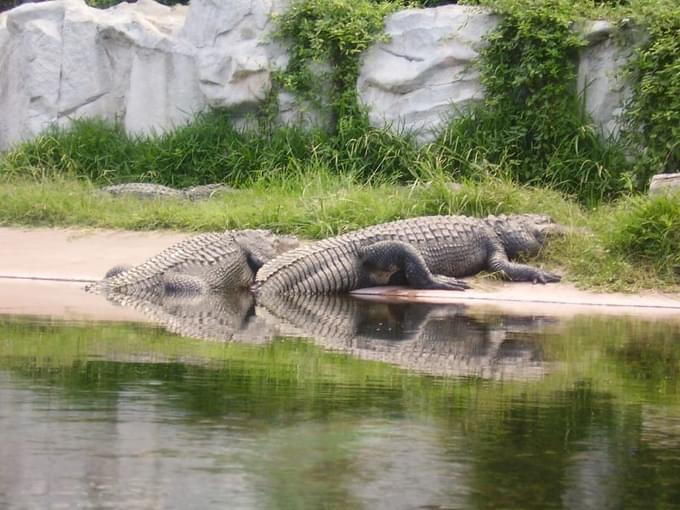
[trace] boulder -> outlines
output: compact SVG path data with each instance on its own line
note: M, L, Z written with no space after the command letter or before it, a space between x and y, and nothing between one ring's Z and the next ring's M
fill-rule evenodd
M650 196L658 195L664 193L673 193L680 192L680 173L670 173L668 174L658 174L653 176L650 183L649 192Z
M625 104L630 100L632 92L630 85L625 81L623 74L624 67L632 58L635 46L641 39L641 34L629 27L617 27L609 22L600 20L588 23L579 28L587 43L580 53L577 72L577 82L578 92L582 96L585 108L606 138L617 139L622 123L622 116ZM621 44L626 37L629 44Z
M140 0L134 4L123 3L108 10L91 9L81 0L61 0L34 4L25 4L5 13L0 19L0 108L3 114L0 124L0 150L32 137L52 125L65 125L74 119L82 117L98 117L122 122L129 132L153 132L184 123L205 107L205 100L194 77L196 73L194 47L176 36L184 22L186 6L166 7L149 0Z
M284 47L272 38L273 16L284 11L291 0L193 0L189 6L167 7L149 0L121 4L106 10L90 8L81 0L54 0L22 5L0 15L0 151L35 136L53 124L63 126L80 117L98 117L122 123L129 133L151 133L173 128L192 119L199 112L209 107L229 108L238 127L246 130L257 125L252 115L271 91L272 71L286 67L288 58ZM402 10L386 18L387 40L374 44L364 53L357 86L360 101L368 108L371 124L399 131L413 131L421 142L429 141L450 119L484 97L476 64L485 36L500 22L498 17L479 7L448 5L435 8ZM589 42L578 63L578 85L587 109L607 136L618 134L620 111L631 92L619 78L619 71L632 55L633 44L621 46L615 38L615 27L605 22L594 22L580 27ZM329 124L328 114L282 91L278 96L280 123L306 126ZM320 80L325 75L319 66Z
M483 98L483 91L475 64L482 40L497 24L500 18L481 8L459 5L449 5L435 8L404 10L389 16L384 25L388 40L373 45L364 55L357 85L360 100L369 107L370 123L377 127L389 127L396 131L406 130L414 133L420 141L432 140L436 131L448 123L451 117L463 111L470 103Z
M232 111L246 113L254 110L266 97L271 87L271 73L273 69L286 67L287 61L285 50L271 38L273 27L272 16L284 11L288 4L288 0L235 0L228 2L221 0L193 0L182 31L182 36L196 48L199 87L210 106L228 108Z

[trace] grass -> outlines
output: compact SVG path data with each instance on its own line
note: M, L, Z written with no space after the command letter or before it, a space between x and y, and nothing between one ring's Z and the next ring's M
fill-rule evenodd
M563 271L565 279L586 288L625 291L645 289L680 290L679 261L680 245L680 208L677 201L667 196L653 198L631 196L595 209L586 209L575 200L549 189L518 185L501 177L488 176L483 179L465 180L455 187L444 175L406 185L385 181L367 184L355 177L334 174L320 167L287 179L259 180L249 187L202 202L188 202L177 200L142 200L134 198L114 198L100 193L92 183L76 179L54 178L38 181L5 177L0 188L0 225L79 226L140 230L165 229L201 232L237 228L267 228L311 239L317 239L382 222L423 215L460 214L479 216L490 214L534 212L548 214L560 223L571 227L571 233L560 239L553 239L541 255L540 263Z
M648 401L677 404L679 394L680 347L672 340L678 333L678 324L630 318L613 321L603 317L580 317L563 323L556 329L528 337L540 347L543 361L550 369L544 378L490 383L477 378L456 379L435 377L413 373L387 363L358 359L348 354L328 351L310 341L294 338L278 338L265 345L249 345L238 342L211 342L179 337L156 328L126 324L81 324L8 318L0 320L0 368L14 370L33 375L50 375L55 379L77 370L96 370L97 362L112 359L142 359L149 365L178 363L214 371L217 378L227 379L233 370L253 379L252 391L266 391L272 388L296 388L313 397L320 385L335 385L340 390L355 387L382 387L396 391L415 408L447 407L452 399L476 407L503 401L509 405L513 398L530 395L540 399L587 381L595 391L606 391L625 402ZM143 367L131 362L129 378L144 378ZM98 385L105 386L107 373L91 375ZM110 383L120 383L120 374L115 374Z
M260 227L317 239L382 222L421 215L448 214L474 215L533 212L548 214L560 223L573 227L573 233L551 243L541 256L542 262L565 273L567 280L589 288L633 291L645 288L679 290L680 210L670 198L651 199L623 191L625 168L619 148L602 143L593 127L574 117L561 142L538 147L536 137L506 127L527 113L515 104L504 113L491 109L474 109L447 127L434 142L419 147L407 133L396 134L368 126L365 118L343 118L333 133L289 127L274 127L262 122L258 131L239 131L231 124L228 112L213 111L202 115L190 124L159 136L129 136L118 126L99 120L78 120L69 130L54 129L0 156L0 224L13 225L101 227L138 230L157 229L200 231ZM150 201L104 196L96 190L104 184L132 181L155 182L179 187L210 182L226 182L238 190L206 202L190 203L174 200ZM520 155L537 154L535 161ZM551 120L541 117L541 127Z

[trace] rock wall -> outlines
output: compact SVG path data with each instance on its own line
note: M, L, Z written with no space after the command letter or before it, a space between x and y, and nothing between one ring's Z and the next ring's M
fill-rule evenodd
M35 4L25 4L0 15L0 150L33 137L52 124L67 125L72 119L95 116L121 122L130 133L159 132L183 124L208 107L225 107L245 115L254 110L270 91L272 70L284 68L288 59L284 48L271 40L272 16L286 9L289 0L192 0L190 6L165 7L150 0L140 0L134 4L123 3L106 10L91 9L81 0L56 0ZM431 139L436 129L484 95L474 63L484 36L497 25L498 18L479 8L452 5L428 9L410 9L393 14L385 22L390 41L376 44L365 53L357 86L360 100L368 106L372 125L416 131L421 141ZM617 78L617 71L631 54L613 43L611 26L597 22L583 29L589 42L579 61L579 88L586 90L584 103L606 134L617 134L617 116L627 93ZM293 98L283 93L279 98L282 122L320 123L320 117L301 108Z

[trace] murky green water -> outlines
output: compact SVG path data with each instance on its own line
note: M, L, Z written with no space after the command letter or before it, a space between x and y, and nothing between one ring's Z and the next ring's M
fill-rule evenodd
M201 327L246 337L239 342L216 342L178 337L157 327L123 324L79 324L14 317L0 318L0 508L386 508L568 508L572 509L673 508L680 504L680 323L590 317L563 321L546 318L479 315L460 307L356 304L332 303L304 311L307 323L287 307L287 326L257 325L251 310L236 321L217 315L200 318ZM306 328L314 340L296 338ZM185 325L189 312L174 313Z

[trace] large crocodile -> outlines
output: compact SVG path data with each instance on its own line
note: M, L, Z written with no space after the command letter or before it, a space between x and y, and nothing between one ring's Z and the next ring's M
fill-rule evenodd
M125 195L134 196L140 198L174 198L192 200L199 200L209 198L217 194L233 190L229 186L222 184L215 184L199 185L180 189L176 189L168 186L152 183L124 183L103 187L102 191L115 196L121 196Z
M236 288L247 288L253 283L256 271L267 261L284 252L297 246L298 242L294 236L276 235L266 230L228 230L221 233L207 233L193 236L167 248L138 266L131 267L117 266L108 271L103 280L87 288L91 293L110 292L134 294L164 294L187 295Z
M265 264L256 275L256 287L260 297L288 294L319 294L345 292L361 288L392 284L405 284L415 288L461 290L469 288L468 284L456 278L475 274L483 269L496 272L513 281L554 282L561 280L558 275L531 266L509 261L521 254L536 255L542 247L548 233L562 230L547 216L531 214L506 216L492 216L482 219L460 216L440 216L420 217L380 224L321 241L289 251Z

